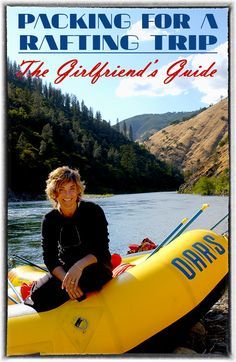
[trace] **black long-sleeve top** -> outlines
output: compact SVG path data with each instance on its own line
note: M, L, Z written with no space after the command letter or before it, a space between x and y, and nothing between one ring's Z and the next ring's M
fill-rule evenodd
M82 200L79 205L76 211L72 217L65 217L56 209L54 209L47 214L45 216L42 223L42 242L44 262L50 272L52 272L55 267L60 266L67 270L76 262L80 259L89 254L96 256L98 265L104 273L110 276L112 275L111 258L108 245L109 245L108 231L107 227L108 223L101 207L91 202Z

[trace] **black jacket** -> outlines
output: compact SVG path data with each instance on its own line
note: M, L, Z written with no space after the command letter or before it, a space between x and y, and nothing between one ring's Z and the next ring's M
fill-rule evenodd
M98 266L107 274L112 275L111 258L108 246L109 242L107 225L108 224L103 211L100 206L88 201L81 201L75 213L72 217L65 217L56 209L54 209L47 214L45 216L42 223L42 238L43 256L45 264L50 272L57 266L62 266L66 271L77 261L87 255L92 254L96 256Z

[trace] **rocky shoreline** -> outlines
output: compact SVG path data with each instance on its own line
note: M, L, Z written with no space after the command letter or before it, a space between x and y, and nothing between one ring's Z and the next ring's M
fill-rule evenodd
M201 355L214 357L215 356L230 356L230 329L229 306L229 295L228 288L220 299L219 299L202 319L194 325L184 337L183 341L181 343L173 352L175 354L192 356Z

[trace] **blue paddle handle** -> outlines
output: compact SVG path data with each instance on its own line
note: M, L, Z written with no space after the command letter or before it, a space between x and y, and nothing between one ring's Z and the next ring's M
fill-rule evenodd
M173 236L175 237L171 239L168 243L168 244L182 234L184 230L186 230L187 227L194 222L203 211L209 206L208 204L204 204L200 210L185 224L177 234L177 235Z
M147 258L147 259L160 250L160 248L164 246L165 244L167 245L172 241L182 234L185 229L209 206L208 204L203 204L202 208L184 225L184 224L187 220L188 219L183 219L181 223L177 226L163 242L158 246L153 251ZM179 228L181 228L181 230L170 240L169 240L177 230L178 232ZM180 227L183 226L182 228ZM167 242L168 240L168 244Z

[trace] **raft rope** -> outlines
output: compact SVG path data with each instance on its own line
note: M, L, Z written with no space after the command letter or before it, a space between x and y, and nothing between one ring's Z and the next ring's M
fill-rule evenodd
M217 223L209 230L211 230L215 229L220 223L228 217L229 213L226 215Z

